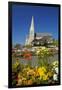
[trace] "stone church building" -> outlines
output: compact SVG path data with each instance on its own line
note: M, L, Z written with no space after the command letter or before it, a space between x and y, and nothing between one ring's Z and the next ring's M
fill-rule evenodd
M44 46L47 42L48 45L51 45L53 41L52 35L49 33L43 33L39 32L41 33L36 33L34 27L34 17L32 15L31 25L29 30L29 34L26 39L25 45L40 46Z

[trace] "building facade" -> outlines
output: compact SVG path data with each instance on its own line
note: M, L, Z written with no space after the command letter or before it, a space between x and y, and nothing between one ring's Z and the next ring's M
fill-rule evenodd
M31 46L40 46L51 45L53 43L53 39L51 34L47 33L35 33L35 35L34 39L31 44L33 45Z

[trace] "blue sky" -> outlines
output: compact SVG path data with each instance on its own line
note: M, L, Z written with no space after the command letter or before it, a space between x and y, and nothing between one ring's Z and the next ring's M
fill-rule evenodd
M40 32L41 33L45 32L50 33L52 34L53 38L58 39L58 16L59 12L58 14L59 8L58 7L54 7L42 6L31 6L17 5L18 4L12 6L12 43L14 44L18 43L23 44L25 43L26 37L28 35L30 27L32 16L34 17L34 22L35 32Z

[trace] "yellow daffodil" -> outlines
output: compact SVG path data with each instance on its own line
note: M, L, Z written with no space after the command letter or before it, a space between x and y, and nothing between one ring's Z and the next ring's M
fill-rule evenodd
M18 76L18 78L21 78L21 73L19 73Z
M33 83L33 81L31 79L27 81L27 85L32 85Z
M17 86L23 85L22 84L22 79L18 79Z
M53 76L53 74L50 70L47 74L48 78L49 77Z
M32 69L28 71L27 73L28 77L30 75L35 75L35 73L33 69Z
M17 61L13 64L13 68L16 68L19 64L19 62Z
M49 80L48 75L44 74L43 76L43 80L48 80L48 78Z
M43 77L46 71L46 68L44 67L40 67L38 68L38 72L41 78L42 77Z

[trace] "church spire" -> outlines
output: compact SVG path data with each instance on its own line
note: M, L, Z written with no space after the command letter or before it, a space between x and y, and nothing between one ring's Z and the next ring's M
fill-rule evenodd
M28 34L33 35L34 35L34 17L32 16L31 24L30 29L30 33Z
M31 45L31 43L34 39L34 17L32 15L31 25L30 26L28 38L26 40L27 44Z
M29 34L29 45L34 39L34 17L32 16L31 24Z

